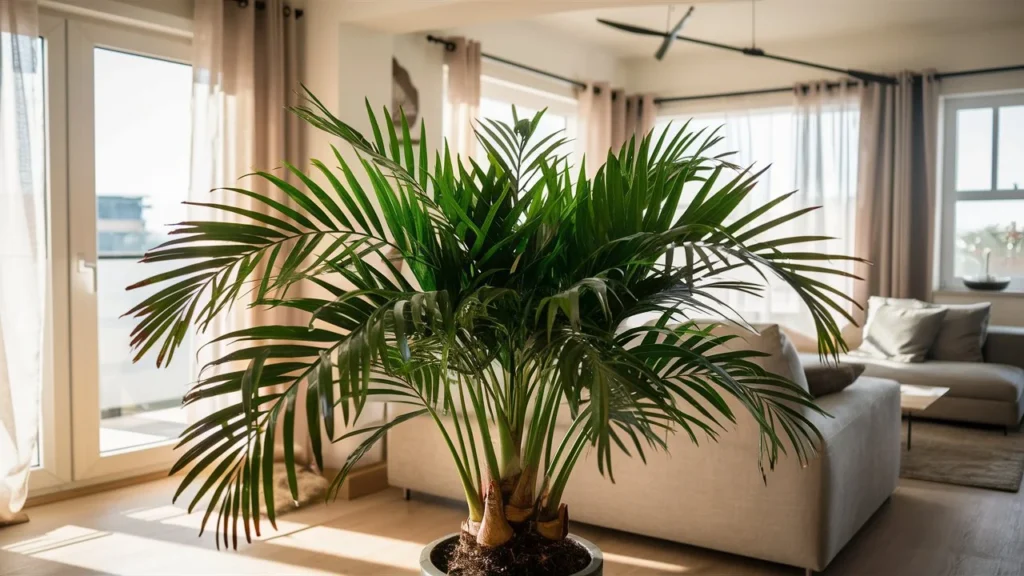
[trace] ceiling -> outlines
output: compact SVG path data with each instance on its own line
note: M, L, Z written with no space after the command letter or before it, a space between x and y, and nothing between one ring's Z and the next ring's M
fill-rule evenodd
M876 37L880 34L940 34L1016 26L1024 27L1024 0L758 0L752 5L756 16L756 38L758 46L764 47L829 40L838 37ZM732 45L749 46L751 42L752 4L750 0L677 3L669 19L667 5L658 5L606 8L541 15L532 20L558 32L601 46L622 57L651 57L661 43L659 38L631 34L603 26L595 21L602 18L665 31L667 19L673 26L691 4L696 9L680 34ZM677 42L671 49L668 57L697 50L709 50L698 45Z
M405 33L418 31L448 29L484 23L530 19L547 14L614 7L626 7L630 9L655 5L666 6L673 0L307 0L307 4L314 2L334 8L342 19L371 28L392 33ZM719 2L723 0L692 0L701 4Z

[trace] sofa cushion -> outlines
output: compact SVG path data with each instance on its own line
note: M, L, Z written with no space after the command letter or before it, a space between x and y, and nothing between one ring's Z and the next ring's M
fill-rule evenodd
M959 305L942 305L946 312L938 335L927 357L937 360L967 362L984 362L982 350L985 342L990 315L991 303Z
M919 363L906 363L882 359L848 356L840 356L840 362L859 363L865 366L864 376L890 379L904 384L949 387L948 397L954 397L1014 402L1021 398L1024 387L1024 370L1018 367L998 364L959 362L931 361Z
M983 303L959 305L930 303L908 298L892 298L873 296L868 299L867 311L868 323L876 312L884 306L917 309L929 308L933 309L940 308L945 309L946 313L942 320L941 326L935 340L927 354L927 358L936 360L970 362L984 362L982 350L986 340L991 304L987 302Z
M865 327L863 341L853 356L886 359L904 362L922 362L935 341L941 327L946 310L942 308L918 307L908 307L890 304L872 307Z
M725 323L715 326L714 334L737 336L721 347L730 350L753 350L767 354L767 356L751 358L750 361L760 366L770 373L786 378L806 391L808 390L808 383L800 360L800 356L795 347L777 324L756 324L752 326L757 332L752 332L748 329L731 323Z

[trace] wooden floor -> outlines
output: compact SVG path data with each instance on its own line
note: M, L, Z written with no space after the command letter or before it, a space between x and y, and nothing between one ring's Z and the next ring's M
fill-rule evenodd
M422 498L406 502L395 488L354 501L312 506L279 519L279 531L235 552L216 551L210 536L197 537L198 518L169 503L174 486L173 478L30 509L31 523L0 529L0 575L282 574L360 574L415 575L422 545L456 528L465 514L453 504ZM827 575L1001 575L1024 575L1024 492L1012 494L907 480L829 567ZM598 544L606 554L606 575L684 574L689 575L798 575L802 570L577 524L572 529Z

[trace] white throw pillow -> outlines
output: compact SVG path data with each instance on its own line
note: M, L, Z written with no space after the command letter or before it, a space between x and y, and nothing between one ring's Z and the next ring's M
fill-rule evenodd
M768 371L791 381L807 392L809 387L798 352L788 337L782 332L777 324L753 324L756 334L743 327L733 324L721 324L714 329L715 335L733 335L738 336L722 346L729 350L753 350L767 354L769 356L752 358L749 360Z
M866 343L873 320L883 306L916 309L943 309L947 312L943 317L938 332L926 353L928 359L947 361L974 362L983 362L983 348L986 338L991 306L990 302L964 305L935 304L912 299L889 298L873 296L869 298L867 310L867 321L864 331ZM878 346L868 342L867 347L862 346L856 355L884 358L896 360L900 359L879 351ZM922 358L908 361L921 361Z
M923 302L916 304L907 305L884 303L879 306L876 301L873 305L869 302L869 315L864 331L863 341L858 349L851 352L851 356L868 357L903 362L922 362L938 336L946 310L940 307L932 307Z

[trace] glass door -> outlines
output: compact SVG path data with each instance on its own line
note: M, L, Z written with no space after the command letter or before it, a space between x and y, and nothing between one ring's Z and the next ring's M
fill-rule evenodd
M129 336L135 322L122 316L148 294L145 290L126 291L126 287L160 271L160 266L138 263L147 250L168 239L169 224L184 221L189 182L192 71L188 62L191 50L186 40L100 24L69 22L68 31L70 287L71 369L74 475L77 480L165 469L172 460L171 448L187 421L180 401L193 377L193 359L187 343L168 368L156 369L155 351L133 364Z
M36 96L35 117L30 123L29 130L38 130L43 136L31 138L41 146L32 156L40 160L34 180L42 183L39 204L46 215L42 249L46 251L48 264L45 301L47 305L42 328L44 345L43 377L40 392L37 426L38 440L30 474L30 492L34 494L60 485L72 479L71 448L68 440L71 436L69 396L68 364L54 359L67 359L69 347L68 322L67 228L66 115L66 20L41 14L39 22L38 52L41 56L38 70L31 76L36 85L28 92Z

